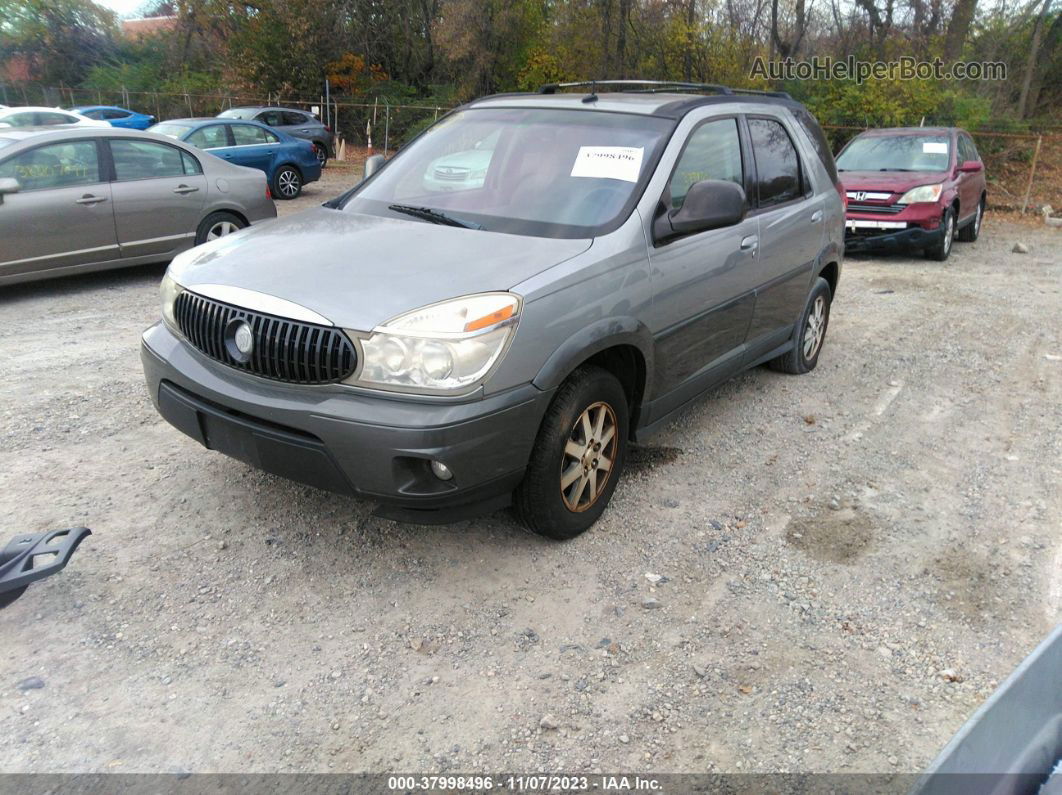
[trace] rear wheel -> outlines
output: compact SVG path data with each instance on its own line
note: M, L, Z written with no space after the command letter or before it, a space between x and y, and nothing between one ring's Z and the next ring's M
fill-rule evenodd
M225 212L215 212L204 218L197 229L196 238L196 246L227 235L239 230L247 226L245 222L233 213Z
M575 371L559 388L542 422L524 479L514 494L515 509L522 522L536 533L558 540L573 538L588 529L603 513L615 489L625 462L629 410L625 393L616 377L600 367L584 366Z
M274 175L272 193L277 197L284 200L289 200L297 198L301 192L302 186L302 180L300 172L294 167L290 165L286 165L279 168Z
M939 242L932 247L926 248L924 252L927 258L939 261L945 261L948 257L950 253L955 234L956 217L953 208L949 207L945 212L942 218L941 223L942 236Z
M318 142L313 143L314 152L322 169L326 166L328 159L328 150L326 146Z
M804 311L797 326L792 350L768 363L772 369L791 374L804 374L814 369L823 346L828 325L832 296L829 284L824 278L818 277L815 282L808 297Z
M958 240L964 242L973 242L978 239L983 218L985 200L982 198L977 207L974 219L959 231L957 235Z

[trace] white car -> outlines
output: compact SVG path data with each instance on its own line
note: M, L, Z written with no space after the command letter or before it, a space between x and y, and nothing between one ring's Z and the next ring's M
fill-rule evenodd
M22 107L0 107L0 125L11 127L52 126L58 125L88 127L106 127L110 126L108 122L100 120L93 120L75 112L54 108L26 106Z

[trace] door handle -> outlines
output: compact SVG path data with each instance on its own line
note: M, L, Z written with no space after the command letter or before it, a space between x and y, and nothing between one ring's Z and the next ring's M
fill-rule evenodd
M299 132L308 134L309 133L312 131L309 129L301 129Z
M83 205L93 205L107 200L107 197L99 197L89 194L84 194L81 198L76 200L76 203Z
M816 210L811 217L811 223L818 223L822 218L823 214L821 210Z
M754 235L745 237L741 242L740 247L743 250L752 250L754 253L758 245L758 236Z
M186 194L198 191L200 189L197 187L184 185L182 184L173 190L174 193L179 194Z

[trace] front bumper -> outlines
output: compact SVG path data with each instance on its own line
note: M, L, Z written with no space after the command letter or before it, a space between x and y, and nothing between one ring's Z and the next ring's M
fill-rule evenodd
M248 375L209 360L159 323L143 334L141 356L151 397L160 414L174 426L203 445L275 474L338 493L369 498L383 503L383 515L414 521L444 521L503 506L522 477L543 415L553 394L530 385L472 401L394 399L343 386L302 386L279 383ZM447 482L432 475L430 460L442 461L455 475Z
M853 235L846 229L845 248L845 254L879 252L899 252L925 248L938 244L941 238L942 232L941 228L931 229L925 229L921 227L910 227L910 228L884 232L876 235Z

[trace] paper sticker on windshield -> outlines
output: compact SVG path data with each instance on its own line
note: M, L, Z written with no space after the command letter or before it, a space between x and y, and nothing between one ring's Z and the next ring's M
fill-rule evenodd
M570 174L573 177L604 178L616 179L631 182L637 182L644 151L644 147L590 146L582 146L579 150Z
M923 142L922 147L923 154L948 154L947 142Z

